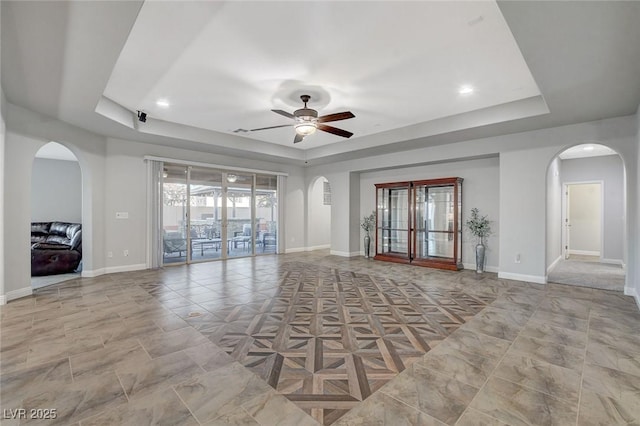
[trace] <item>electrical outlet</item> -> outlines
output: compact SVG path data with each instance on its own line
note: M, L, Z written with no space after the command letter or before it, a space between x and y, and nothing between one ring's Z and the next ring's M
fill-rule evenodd
M126 258L129 254L129 250L124 250L123 254Z
M520 253L517 253L515 257L515 263L517 263L517 264L521 263L521 257Z
M113 252L111 251L110 250L107 254L108 258L113 258Z

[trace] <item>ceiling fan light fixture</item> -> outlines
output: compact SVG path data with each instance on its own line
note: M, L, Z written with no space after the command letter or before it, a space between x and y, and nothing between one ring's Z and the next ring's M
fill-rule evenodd
M308 116L306 117L296 117L296 121L295 128L296 133L302 136L307 136L312 134L316 131L317 127L317 118Z
M238 177L237 175L232 174L228 174L227 177L227 181L230 183L235 183L237 181Z

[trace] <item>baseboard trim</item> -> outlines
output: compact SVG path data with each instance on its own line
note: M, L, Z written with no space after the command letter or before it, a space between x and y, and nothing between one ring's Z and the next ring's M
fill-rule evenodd
M603 258L602 260L601 258L601 263L612 264L623 266L624 266L623 261L619 259L607 259Z
M10 301L24 297L31 296L33 293L33 289L30 287L26 287L8 292L4 295L0 295L0 305L4 305Z
M640 295L636 289L625 285L624 290L624 294L630 296L631 296L635 299L637 306L640 312Z
M546 284L546 276L538 276L521 274L504 272L498 272L498 278L510 279L511 280L529 282L541 284Z
M305 251L309 251L322 250L330 249L330 244L325 244L327 245L322 245L306 247L305 250Z
M361 255L362 254L358 251L359 252L346 252L331 250L330 253L332 255L344 257L356 257Z
M92 270L83 270L81 273L81 277L86 278L91 278L103 275L105 274L105 268L98 268L100 269Z
M306 251L306 248L304 247L299 247L297 248L289 248L285 250L285 254L293 253L297 253Z
M124 272L128 272L148 269L146 264L135 264L131 265L127 265L108 267L104 268L104 273L106 274Z
M488 272L495 273L499 273L499 268L494 266L485 266L485 271ZM463 268L466 270L474 270L475 272L476 266L475 264L467 263L463 263Z
M561 255L552 262L547 269L546 273L549 274L550 271L563 259L562 255Z
M579 255L594 256L600 256L600 251L596 251L578 250L569 250L569 254Z

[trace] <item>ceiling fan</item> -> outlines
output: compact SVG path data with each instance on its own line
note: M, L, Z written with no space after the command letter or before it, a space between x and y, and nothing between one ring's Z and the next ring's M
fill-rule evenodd
M317 129L323 131L347 138L349 138L354 134L345 130L323 124L323 123L348 119L356 117L350 111L326 115L318 118L318 111L306 107L311 97L308 95L302 95L300 97L304 104L304 108L298 109L292 114L282 110L271 110L274 112L288 118L294 119L294 123L290 124L252 129L250 131L257 131L291 126L295 126L296 135L293 142L298 143L302 141L304 137L314 133Z

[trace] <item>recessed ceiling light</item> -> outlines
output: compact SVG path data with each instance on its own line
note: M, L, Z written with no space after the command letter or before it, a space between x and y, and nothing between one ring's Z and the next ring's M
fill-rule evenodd
M586 151L590 151L594 150L594 147L592 146L587 146L583 147L583 150Z
M156 105L160 107L166 108L170 106L170 104L168 100L166 99L159 99L156 101Z
M459 94L464 95L470 94L474 92L474 88L472 86L466 85L465 86L461 86L458 91Z

